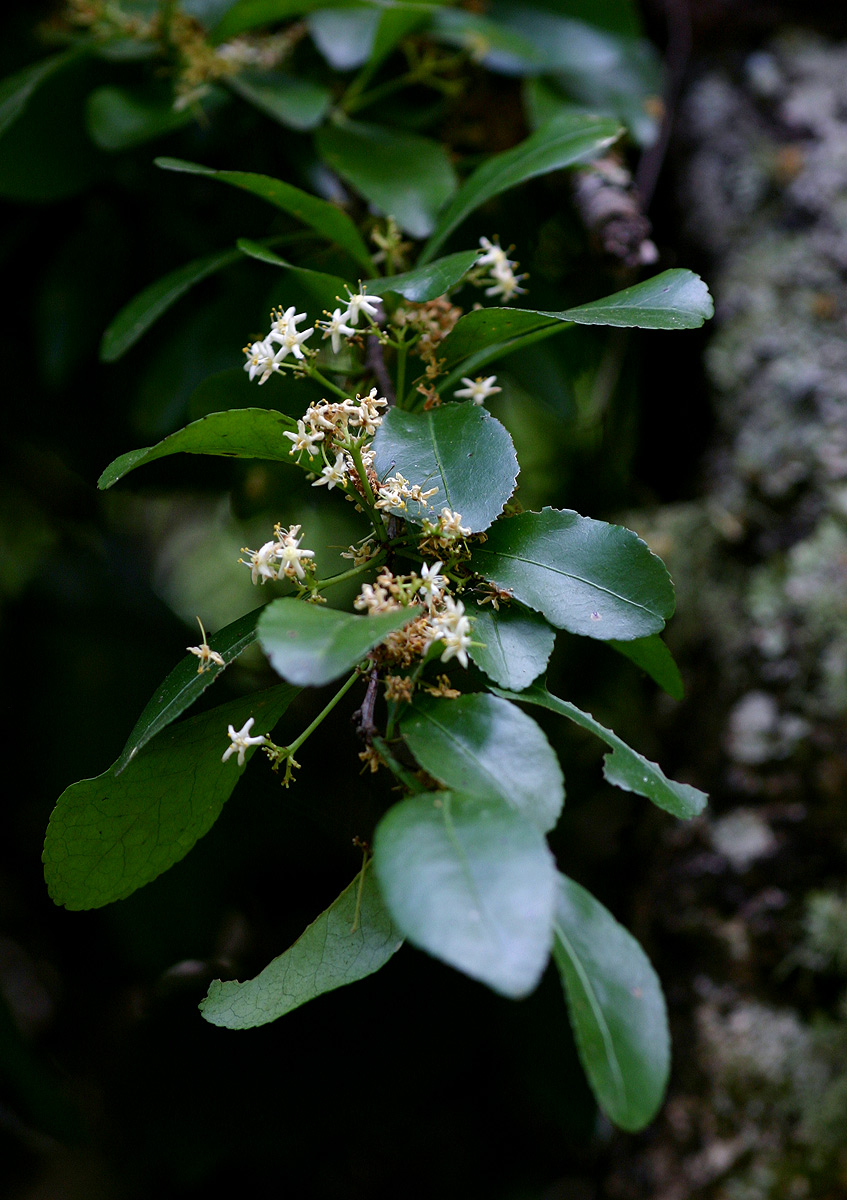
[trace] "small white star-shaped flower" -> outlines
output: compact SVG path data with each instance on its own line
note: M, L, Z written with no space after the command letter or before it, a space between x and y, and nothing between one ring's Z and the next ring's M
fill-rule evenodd
M325 438L322 431L308 433L303 419L297 419L297 433L284 431L283 436L291 440L293 444L289 454L294 455L306 451L311 457L317 453L317 443Z
M486 398L502 391L499 386L495 386L496 382L496 374L484 379L480 377L473 379L462 377L461 382L466 385L463 389L458 390L454 393L455 399L471 399L475 405L482 405Z
M347 313L342 313L341 308L336 308L329 317L328 322L318 322L318 327L323 330L323 339L330 337L333 353L338 354L340 350L342 336L346 338L355 336L356 331L352 326L345 324Z
M262 373L258 383L263 385L272 373L280 370L280 363L285 355L280 351L275 351L270 339L253 343L250 347L245 348L245 352L248 356L244 368L248 373L251 382L257 374Z
M347 478L345 467L345 456L343 451L337 454L334 465L325 465L321 471L321 475L312 485L313 487L326 485L329 492L337 485L345 483Z
M250 566L253 584L264 583L267 579L276 580L279 574L273 564L273 559L277 557L277 543L269 540L256 551L252 551L246 547L242 547L242 552L251 555L249 559L238 559L239 563Z
M378 296L369 296L363 292L350 294L347 310L342 319L349 322L353 326L357 326L360 313L364 312L368 316L375 319L379 314L378 305L382 302L382 298Z
M228 733L231 743L222 756L221 762L225 762L232 754L237 753L239 766L243 766L245 761L245 754L247 749L252 746L265 744L268 740L265 735L254 737L248 736L256 718L250 717L241 730L236 731L232 725L228 725Z

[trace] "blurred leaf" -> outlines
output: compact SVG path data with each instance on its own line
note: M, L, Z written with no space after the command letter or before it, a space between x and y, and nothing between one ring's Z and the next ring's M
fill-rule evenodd
M124 898L177 863L213 825L244 770L234 761L220 761L228 745L227 725L241 729L250 716L256 717L255 735L270 732L298 691L285 684L229 703L173 726L146 746L116 779L113 767L94 779L83 780L64 790L54 810L47 830L43 858L48 889L53 901L73 910L95 908Z
M477 607L474 612L473 636L475 644L469 648L469 656L485 674L501 686L519 692L535 680L545 669L555 643L555 633L543 616L517 603L508 603L501 606L499 610Z
M459 8L442 7L433 15L431 33L432 39L465 49L473 60L482 64L489 70L509 75L532 74L546 65L546 55L541 54L530 40L504 27L502 23L474 12Z
M391 130L382 126L346 121L342 124L325 126L315 135L318 152L328 165L384 215L393 216L402 229L418 239L427 236L434 228L437 214L456 189L457 181L446 147L439 142L410 133Z
M662 95L663 87L661 61L655 48L644 38L629 36L599 28L595 20L585 21L543 11L531 4L498 5L498 18L507 29L528 39L544 62L544 69L550 72L571 98L597 111L604 111L623 120L640 144L652 144L658 133L658 121L649 113L649 103Z
M518 600L543 614L551 624L577 634L602 639L627 641L660 631L674 610L674 591L664 564L632 530L578 515L575 511L545 508L539 513L527 512L498 521L492 528L485 543L474 547L471 568L500 587L510 590Z
M604 755L603 775L611 784L649 799L660 808L681 819L688 819L702 812L708 800L707 795L694 787L669 780L658 765L639 754L630 747L616 734L603 726L591 716L570 703L552 695L542 685L537 685L519 694L495 688L494 692L506 699L540 705L567 718L597 736L612 748L612 753Z
M489 200L528 180L597 156L615 142L622 132L616 122L607 118L584 114L562 113L517 146L494 156L475 170L440 216L435 230L424 248L419 262L427 262L467 216Z
M502 801L442 792L418 795L395 804L378 824L374 841L374 866L385 903L396 925L413 944L504 995L517 999L530 993L538 983L549 956L555 900L555 866L541 831Z
M211 414L194 422L152 446L128 452L115 459L104 471L98 481L98 488L105 491L132 470L160 458L179 452L230 457L256 458L293 463L290 453L292 442L283 436L283 431L296 429L296 420L275 410L249 408Z
M326 87L276 71L249 70L227 78L227 85L242 98L283 125L299 131L306 131L317 127L325 118L331 106L333 93Z
M376 278L366 281L371 291L389 291L397 293L414 302L423 302L437 298L456 286L473 266L479 254L477 250L457 252L401 274Z
M684 686L679 670L670 650L658 634L647 637L623 642L612 640L608 644L632 661L654 680L666 692L676 700L682 700L684 693Z
M385 965L402 944L402 936L394 927L384 905L372 871L366 870L364 881L358 876L341 894L304 932L291 948L275 959L254 978L246 982L214 981L200 1007L201 1014L212 1024L231 1029L251 1028L271 1022L320 995L367 977Z
M179 0L179 5L182 12L192 17L207 28L212 28L221 21L227 12L236 4L238 0Z
M714 305L707 287L700 277L686 269L672 269L597 301L558 312L541 314L575 323L672 330L697 328L714 315Z
M264 175L234 171L219 171L174 158L156 158L156 165L165 169L213 178L254 194L299 220L346 251L357 262L369 272L373 270L373 264L366 246L352 220L343 212L332 204L285 182Z
M177 269L150 285L132 299L115 317L103 334L100 349L101 361L112 362L121 357L155 322L165 312L192 287L215 272L238 261L238 251L228 250L199 258Z
M665 1092L670 1069L670 1040L665 1003L659 981L641 946L588 891L563 875L559 875L554 932L553 956L561 977L579 1055L598 1103L611 1122L632 1133L644 1128L655 1117Z
M115 151L129 149L187 126L196 119L192 109L175 110L171 98L145 88L130 89L125 87L104 86L94 90L88 98L86 106L87 128L92 139L102 150Z
M324 9L366 9L383 6L376 0L236 0L213 30L213 41L220 42L259 26L268 25Z
M75 47L63 52L38 61L0 81L0 137L23 114L32 96L43 82L81 56L86 51L81 47Z
M546 833L556 825L564 802L564 789L562 773L558 760L540 727L512 704L486 693L464 695L454 699L418 694L402 719L400 731L418 762L431 776L450 789L483 799L500 799Z
M119 775L137 754L152 738L184 712L217 678L220 673L251 644L256 641L256 624L263 609L260 607L246 614L208 638L208 646L223 658L225 666L209 663L204 671L198 672L199 657L189 654L181 660L157 689L138 719L114 768L115 776Z
M360 616L322 607L286 596L271 602L263 612L258 628L259 640L273 667L283 679L305 686L320 686L330 682L354 667L376 646L391 633L401 628L420 615L421 609L414 607L378 615Z
M399 472L412 484L419 484L425 491L436 485L439 490L426 505L418 505L418 511L413 511L411 502L403 517L418 524L445 505L462 516L462 524L475 533L487 529L501 511L515 487L518 465L511 438L505 428L483 408L472 404L447 404L426 412L414 413L394 408L388 410L373 442L376 455L374 466L379 478Z
M317 48L332 68L339 71L346 71L360 67L368 61L372 51L376 34L382 15L377 7L357 8L341 8L328 5L311 13L308 19L309 31Z

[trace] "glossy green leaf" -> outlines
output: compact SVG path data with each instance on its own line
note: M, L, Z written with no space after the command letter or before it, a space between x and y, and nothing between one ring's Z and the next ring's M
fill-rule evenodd
M487 541L474 549L471 565L484 578L509 591L522 603L542 613L552 624L576 634L601 639L627 641L660 631L674 610L674 589L663 563L636 534L625 528L581 516L571 510L544 509L539 513L528 512L501 520L491 529Z
M714 305L707 287L700 277L686 269L672 269L597 301L558 312L547 312L540 315L576 323L669 330L698 328L714 314Z
M228 457L255 458L293 463L290 453L292 442L284 437L284 431L296 429L296 420L271 409L247 408L211 414L194 422L152 446L128 452L113 461L104 471L98 481L100 490L108 489L131 471L150 462L180 452Z
M251 715L255 718L253 736L270 732L296 694L296 689L283 685L229 703L170 727L145 746L117 778L112 767L96 778L81 781L66 789L55 806L47 831L43 857L48 891L55 902L75 910L94 908L122 899L178 862L213 825L245 768L239 768L234 757L223 763L221 757L228 747L227 726L241 729Z
M560 974L580 1058L599 1106L613 1123L632 1133L645 1127L657 1113L666 1089L670 1067L670 1040L665 1003L659 980L641 946L588 891L563 875L559 875L554 931L553 957Z
M78 58L83 51L79 48L74 48L38 61L7 77L0 82L0 136L22 115L31 98L43 82Z
M470 404L447 404L426 412L414 413L393 408L388 411L374 440L375 470L380 478L399 472L412 484L420 484L425 491L437 485L439 491L427 501L430 507L410 505L403 517L413 522L419 522L446 506L462 515L462 524L474 533L487 529L501 511L514 490L518 469L517 459L511 438L506 429L483 408Z
M707 795L695 787L668 779L658 765L636 752L616 734L602 725L593 717L570 703L552 695L542 686L537 685L519 694L495 688L495 693L507 699L539 705L567 718L584 729L594 734L611 747L613 753L604 755L604 776L611 784L645 797L662 809L681 819L689 819L702 812L708 800Z
M556 328L549 316L530 310L505 308L481 308L464 314L439 346L439 358L443 359L446 367L452 367L480 351L496 345L505 345L514 340L541 329Z
M387 908L399 929L413 944L504 995L517 999L531 992L538 983L549 956L556 894L555 866L541 831L502 801L442 792L418 795L394 805L378 825L374 841L374 867Z
M235 171L221 171L173 158L156 158L156 165L164 169L212 178L253 194L301 221L323 237L342 248L369 273L373 270L373 264L367 248L352 220L336 206L283 181L265 175Z
M528 180L598 156L618 139L622 131L616 121L588 114L561 113L516 147L492 157L474 171L439 217L438 223L419 260L424 263L431 258L455 229L474 211L489 200Z
M371 8L376 6L376 0L236 0L213 30L213 40L217 42L225 41L239 34L258 27L292 19L322 9Z
M457 179L446 149L440 142L411 133L348 120L341 124L324 126L316 135L316 144L320 155L336 172L382 214L393 216L402 229L416 238L426 237L434 228L437 214L456 189Z
M469 656L487 676L502 687L518 692L529 686L545 670L555 643L555 633L543 616L516 603L508 603L495 610L487 606L472 608L474 644L469 649Z
M295 266L277 254L264 243L240 237L237 242L238 249L247 256L263 262L289 271L314 299L316 307L333 309L345 296L345 281L338 276L310 269Z
M305 686L318 686L328 683L349 671L386 637L420 615L421 610L416 607L370 616L360 616L322 607L292 598L282 598L272 602L265 608L258 625L259 640L273 667L287 681Z
M484 799L500 799L546 832L556 826L564 801L563 775L558 760L540 727L513 705L487 693L463 695L453 700L419 693L402 719L400 730L417 761L429 774L450 789Z
M202 672L197 667L203 665L195 655L189 654L179 662L157 689L140 715L114 768L114 774L118 776L148 741L178 717L211 685L228 665L256 640L256 625L263 608L258 608L238 619L208 638L208 647L223 658L224 666L210 662Z
M112 362L119 358L178 300L195 285L212 274L239 260L238 251L228 250L199 258L181 267L150 285L132 299L116 316L103 334L100 349L101 361Z
M402 944L402 936L393 925L383 902L372 870L367 870L363 882L357 877L325 911L310 925L290 948L271 962L254 978L244 982L214 981L200 1007L201 1014L212 1024L230 1029L246 1029L269 1023L322 994L365 978L385 965Z
M146 89L105 86L95 89L89 96L86 105L86 120L89 134L97 146L106 151L117 151L129 149L187 126L196 119L191 109L175 110L171 98L153 94Z
M610 646L628 658L647 674L674 699L681 700L684 694L684 685L677 665L669 649L659 635L655 634L649 637L624 642L610 641Z
M379 22L368 59L368 68L372 73L388 57L402 39L422 28L430 22L433 11L437 12L443 0L434 0L428 3L421 3L415 0L408 4L398 3L384 7Z
M473 250L454 253L404 273L385 277L379 277L366 281L371 293L394 292L413 302L424 302L443 295L459 283L475 263L479 251Z
M324 86L277 71L249 70L229 77L226 81L231 90L258 109L285 126L300 131L315 129L324 119L332 105L332 92Z

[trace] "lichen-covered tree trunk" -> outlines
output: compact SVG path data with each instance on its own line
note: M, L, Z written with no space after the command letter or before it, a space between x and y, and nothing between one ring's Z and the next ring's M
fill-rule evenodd
M689 682L689 699L669 738L683 736L699 759L699 783L713 793L711 816L668 835L645 884L662 915L654 934L659 969L669 988L675 1018L676 1076L663 1117L644 1147L626 1147L606 1186L608 1196L676 1200L771 1200L847 1195L847 902L844 890L847 796L847 81L847 46L800 33L782 36L745 58L709 65L689 88L679 120L681 206L689 237L699 247L718 310L705 355L715 421L698 501L669 507L640 528L668 561L679 592L679 616L671 636Z

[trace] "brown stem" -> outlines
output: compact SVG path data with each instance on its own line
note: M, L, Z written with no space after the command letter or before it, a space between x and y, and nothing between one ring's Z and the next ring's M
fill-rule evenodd
M361 706L353 715L353 719L357 721L356 729L359 736L369 745L378 731L374 719L374 713L379 681L378 668L374 665L371 669L366 693Z

